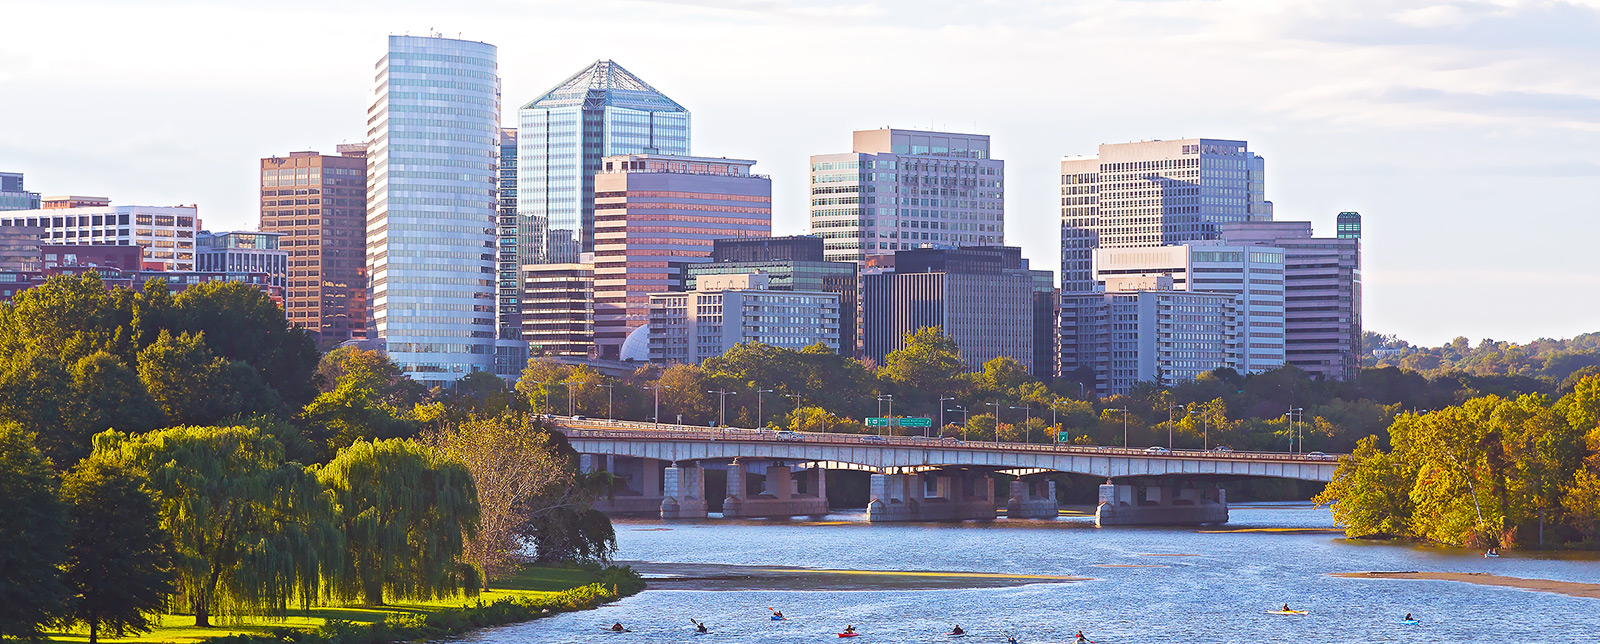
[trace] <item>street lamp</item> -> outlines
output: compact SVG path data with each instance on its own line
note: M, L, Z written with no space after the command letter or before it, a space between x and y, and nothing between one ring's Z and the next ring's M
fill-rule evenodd
M997 443L999 440L999 427L1001 416L1002 405L998 399L993 402L986 402L985 405L994 408L994 439Z
M773 393L773 390L766 390L757 388L756 393L757 397L758 409L757 428L764 427L762 421L763 416L762 413L762 393Z
M1173 422L1172 409L1182 407L1182 405L1168 402L1167 409L1169 413L1169 419L1168 423L1169 431L1169 444L1168 448L1170 452L1174 447L1173 434Z
M646 386L642 388L652 391L654 396L653 419L658 428L660 423L659 408L659 393L661 389L670 389L670 386L657 384L654 386Z
M963 425L962 423L963 436L962 440L966 441L968 437L968 418L969 410L961 405L956 405L953 410L961 412L963 415Z
M888 408L889 413L887 417L888 423L885 428L885 435L893 435L891 430L893 423L893 395L879 394L877 398L879 405L878 410L882 418L882 404L886 399L889 403Z
M803 422L803 416L799 413L803 406L803 397L799 394L782 394L783 396L791 398L795 400L796 420L796 429L799 431L804 431Z
M553 381L542 383L547 387L553 385L560 385L567 388L569 408L568 418L570 419L574 414L572 390L572 383L568 381ZM548 389L546 388L545 392L546 404L548 410Z
M719 417L718 424L721 428L726 426L725 419L725 404L726 396L734 392L723 390L707 390L707 393L719 394Z
M1022 407L1011 406L1010 409L1018 409L1020 408L1025 410L1025 423L1024 427L1025 431L1024 439L1024 443L1029 443L1031 436L1031 403L1025 401L1025 405Z
M945 423L945 401L952 401L957 400L953 397L944 397L942 396L939 401L940 411L940 430L942 436L942 429Z
M1297 434L1300 442L1299 448L1300 452L1304 452L1303 437L1303 422L1304 408L1291 407L1285 416L1291 421L1290 454L1296 454L1295 445Z
M1188 416L1200 415L1203 422L1203 451L1209 451L1209 415L1203 408L1199 410L1188 412Z
M608 392L607 397L607 416L608 420L614 420L613 409L613 393L615 385L613 384L597 384L593 386L607 388Z
M1126 408L1112 409L1105 410L1114 412L1119 411L1124 414L1124 448L1129 448L1128 427L1128 417L1129 409L1125 407Z

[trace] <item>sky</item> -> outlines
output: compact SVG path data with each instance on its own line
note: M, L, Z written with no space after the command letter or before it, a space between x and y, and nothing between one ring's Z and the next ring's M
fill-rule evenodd
M1036 268L1059 269L1059 159L1095 153L1098 144L1192 137L1242 139L1267 160L1266 190L1280 220L1308 220L1331 237L1335 213L1351 209L1364 215L1365 328L1432 346L1457 337L1524 341L1600 330L1600 1L1300 0L823 0L543 0L182 2L0 0L0 170L24 172L30 191L101 196L123 205L195 204L212 230L256 228L258 159L363 140L373 69L389 34L441 34L498 45L505 125L514 125L516 108L597 59L614 60L693 112L693 153L753 159L773 179L775 235L807 232L808 156L849 151L851 130L888 126L991 134L994 156L1006 162L1006 233Z

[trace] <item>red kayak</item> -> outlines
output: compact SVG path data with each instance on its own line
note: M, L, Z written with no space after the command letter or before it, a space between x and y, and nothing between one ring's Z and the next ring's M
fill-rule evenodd
M838 633L837 636L841 638L845 638L854 637L860 634L859 633L853 632L848 632L846 633Z

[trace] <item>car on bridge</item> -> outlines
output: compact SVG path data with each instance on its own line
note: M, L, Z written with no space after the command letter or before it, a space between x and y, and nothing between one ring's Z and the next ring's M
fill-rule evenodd
M1171 453L1169 449L1164 447L1158 446L1152 446L1143 451L1147 453L1156 454L1169 454Z
M776 439L780 441L801 441L802 439L799 433L791 430L780 430L775 432Z
M882 436L871 434L861 435L861 440L867 442L886 443L889 441Z
M1215 453L1231 453L1235 450L1228 446L1224 445L1212 449L1211 451Z
M1337 457L1333 457L1320 451L1314 451L1306 454L1306 457L1317 460L1337 460Z

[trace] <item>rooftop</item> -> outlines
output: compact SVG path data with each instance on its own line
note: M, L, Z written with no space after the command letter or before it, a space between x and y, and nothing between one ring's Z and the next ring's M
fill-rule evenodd
M522 109L545 109L578 106L588 109L598 109L608 106L613 106L645 111L688 112L683 107L611 60L597 60L589 66L563 81L542 95L524 105Z

